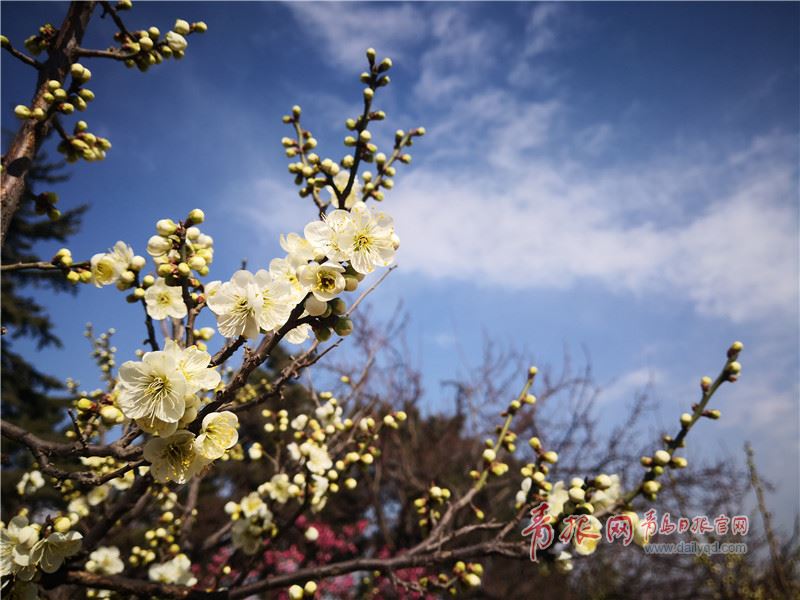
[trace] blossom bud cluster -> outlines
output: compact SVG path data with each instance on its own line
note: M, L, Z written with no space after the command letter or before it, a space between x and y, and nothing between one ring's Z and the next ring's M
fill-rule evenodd
M76 123L73 131L73 135L66 138L58 145L58 151L65 155L67 162L74 162L81 159L91 162L99 160L103 160L106 156L106 151L111 148L110 140L94 134L88 131L88 124L82 120Z
M50 45L54 40L59 30L49 23L39 27L38 34L30 35L24 42L24 46L33 56L37 56L48 49Z
M372 140L372 134L368 129L370 122L385 120L386 112L371 110L375 91L389 83L390 79L386 73L393 64L388 57L378 64L369 57L375 53L373 49L368 55L371 71L360 74L361 81L369 86L363 91L365 109L362 114L346 120L345 125L352 133L344 138L344 145L353 149L353 153L343 157L338 163L330 158L321 159L315 151L317 143L310 130L301 128L302 107L294 106L291 112L283 117L283 122L295 128L295 138L284 137L281 141L288 158L300 159L289 164L289 172L293 175L301 197L313 195L320 208L330 205L335 207L349 209L359 200L365 201L370 198L380 201L384 199L384 190L393 189L396 171L395 162L409 163L412 155L402 152L404 148L413 144L412 138L424 135L424 128L413 129L408 132L397 131L394 150L389 157L380 152ZM360 161L376 164L376 174L367 171L362 174L363 186L359 181L356 171ZM329 197L323 200L319 196L319 191L324 188Z
M156 27L135 31L128 35L119 31L115 36L116 41L120 44L120 51L125 58L125 65L130 68L136 67L143 72L147 71L150 67L161 63L165 60L171 58L178 60L184 57L188 42L185 36L195 33L205 33L209 27L203 22L190 23L182 19L177 19L171 30L161 37L161 31Z

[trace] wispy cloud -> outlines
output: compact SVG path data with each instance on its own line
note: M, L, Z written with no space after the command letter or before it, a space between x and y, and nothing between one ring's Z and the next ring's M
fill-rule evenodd
M302 27L322 39L327 47L326 57L335 65L349 70L362 62L366 47L375 47L381 54L399 58L407 56L409 47L423 39L427 31L426 20L420 7L413 4L388 4L384 5L326 2L291 2L286 4Z
M619 168L600 169L539 158L515 169L449 173L425 168L414 171L397 191L393 212L403 239L402 267L434 277L447 277L512 288L565 288L587 279L617 291L690 302L703 314L726 317L737 322L792 314L797 304L797 256L788 250L797 247L796 210L791 203L798 174L785 138L777 136L750 148L747 164L740 165L725 153L701 163L692 155L664 167L658 160ZM662 204L686 205L684 194L697 198L699 209L688 208L674 224L662 220ZM689 171L713 188L709 191L693 190L683 177ZM634 219L627 215L629 205L638 207Z

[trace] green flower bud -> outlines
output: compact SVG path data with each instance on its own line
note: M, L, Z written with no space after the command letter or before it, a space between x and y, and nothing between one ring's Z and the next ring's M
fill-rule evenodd
M692 415L688 413L683 413L680 417L680 422L684 427L688 427L692 422Z
M21 119L27 119L31 117L31 110L27 107L23 105L17 105L14 110L16 116Z
M204 33L208 30L208 26L205 22L199 21L201 22L196 22L192 24L192 30L195 32L200 33Z
M604 474L599 474L594 480L594 487L599 490L604 490L609 488L612 484L612 480L608 475Z
M544 453L542 457L544 461L553 464L557 462L558 460L558 454L554 451L549 451Z
M339 318L336 322L334 326L334 330L338 335L343 337L347 336L351 334L353 330L353 323L351 319L347 318Z
M187 219L190 223L195 224L200 224L204 222L205 217L204 213L201 209L197 208L191 211L188 215Z
M656 494L660 489L661 485L658 481L650 480L645 482L642 486L643 491L647 494Z
M336 298L328 302L333 314L338 316L343 314L347 311L347 306L345 302L340 298Z

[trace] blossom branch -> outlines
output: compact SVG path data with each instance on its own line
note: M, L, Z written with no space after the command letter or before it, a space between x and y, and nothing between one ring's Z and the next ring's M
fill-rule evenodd
M31 66L38 70L42 68L42 64L37 60L18 50L5 38L3 40L2 47L13 56L27 65Z

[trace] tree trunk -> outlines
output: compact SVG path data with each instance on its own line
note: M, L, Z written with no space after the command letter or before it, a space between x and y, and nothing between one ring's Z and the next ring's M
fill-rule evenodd
M41 122L33 119L27 119L22 123L2 160L1 206L0 219L0 247L4 243L12 218L18 208L25 190L26 178L34 158L50 129L52 118ZM63 84L72 64L75 50L80 45L96 2L75 2L71 3L67 14L48 53L48 58L39 71L36 89L32 101L31 108L41 108L46 111L48 107L42 97L47 90L47 80L57 80Z

